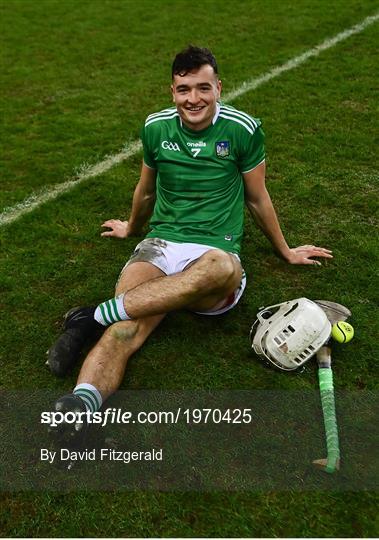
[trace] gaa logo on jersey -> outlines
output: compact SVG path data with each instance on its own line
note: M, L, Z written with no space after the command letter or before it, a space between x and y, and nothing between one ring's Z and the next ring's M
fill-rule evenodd
M216 142L216 153L218 157L223 158L228 157L230 154L230 142L228 141L218 141L220 142Z
M178 144L175 142L167 141L163 141L161 145L163 149L174 151L179 151L180 153L180 148Z

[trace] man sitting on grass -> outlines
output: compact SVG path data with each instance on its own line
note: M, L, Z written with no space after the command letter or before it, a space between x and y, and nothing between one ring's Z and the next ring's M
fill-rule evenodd
M232 309L239 302L247 281L239 257L243 226L244 203L278 254L291 264L321 264L312 257L332 258L330 250L309 245L289 248L283 235L271 200L265 185L264 134L259 120L220 102L221 88L216 61L212 53L207 49L190 46L175 57L172 68L171 92L175 106L148 116L142 131L144 153L140 179L135 189L129 221L109 220L102 225L108 229L101 235L122 238L140 235L143 226L151 216L150 231L134 252L122 270L116 286L115 297L95 307L77 308L67 313L64 325L65 330L50 350L48 360L51 370L61 376L78 360L82 350L91 339L100 338L84 360L74 392L56 400L55 409L61 411L95 411L120 386L129 357L138 350L168 312L181 309L214 316Z

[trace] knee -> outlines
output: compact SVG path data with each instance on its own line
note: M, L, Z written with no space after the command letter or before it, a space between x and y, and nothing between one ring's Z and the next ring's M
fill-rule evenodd
M213 285L215 289L233 286L237 287L240 280L240 275L241 273L238 267L237 261L234 261L231 255L220 250L211 250L204 255L204 263L207 269L207 278Z

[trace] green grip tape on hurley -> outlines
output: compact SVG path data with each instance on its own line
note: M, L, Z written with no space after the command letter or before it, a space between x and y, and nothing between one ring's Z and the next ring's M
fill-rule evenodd
M318 371L321 400L324 420L327 448L327 464L325 470L326 472L333 473L338 466L340 455L338 433L335 409L335 405L333 381L333 374L331 368L320 368Z
M326 390L333 390L334 385L333 384L333 376L332 369L330 368L320 368L318 372L320 389L321 391Z

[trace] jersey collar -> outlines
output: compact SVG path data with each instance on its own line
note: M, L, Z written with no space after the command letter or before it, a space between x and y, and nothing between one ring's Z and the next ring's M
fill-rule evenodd
M216 104L216 112L213 118L212 122L213 126L216 122L220 113L220 104L218 101Z

